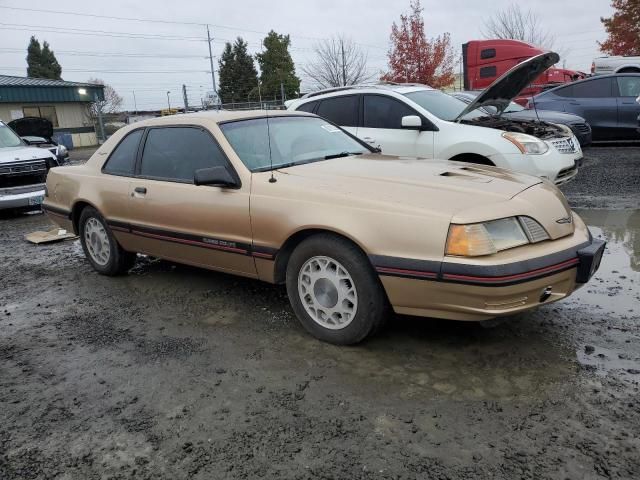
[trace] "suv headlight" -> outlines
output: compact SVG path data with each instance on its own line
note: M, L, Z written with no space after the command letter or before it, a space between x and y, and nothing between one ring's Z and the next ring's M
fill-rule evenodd
M531 243L536 243L550 238L545 229L536 221L530 217L511 217L480 223L463 225L459 224L450 224L445 254L453 256L479 256L495 254L500 251Z
M61 157L62 156L66 155L68 150L67 149L65 145L59 144L58 147L58 153Z
M549 150L549 146L544 142L536 137L527 134L515 132L505 132L501 135L513 144L524 154L544 154Z

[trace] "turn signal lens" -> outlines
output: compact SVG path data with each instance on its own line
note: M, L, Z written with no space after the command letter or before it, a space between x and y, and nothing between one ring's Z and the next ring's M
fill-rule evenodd
M447 241L446 252L447 255L463 256L476 256L495 254L497 251L486 229L483 224L459 225L452 224L450 227Z

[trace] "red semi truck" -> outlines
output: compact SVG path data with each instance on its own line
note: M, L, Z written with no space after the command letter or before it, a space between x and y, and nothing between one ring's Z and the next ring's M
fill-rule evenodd
M521 41L495 39L497 40L474 40L462 45L463 59L463 74L464 90L481 90L487 87L508 70L517 64L545 51L532 45ZM586 77L586 73L571 70L556 68L549 68L528 87L522 91L515 101L524 106L530 97L552 87Z

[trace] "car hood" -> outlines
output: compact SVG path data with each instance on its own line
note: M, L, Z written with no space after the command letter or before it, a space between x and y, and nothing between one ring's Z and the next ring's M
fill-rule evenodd
M347 199L351 204L366 208L379 208L420 212L427 210L450 215L473 206L509 200L525 189L542 182L538 178L494 167L442 160L418 159L410 157L398 157L379 154L372 154L327 160L280 169L281 177L284 183L316 196L322 195L325 199L333 197L338 204Z
M16 147L0 148L0 164L10 163L12 162L39 159L54 156L48 150L36 147L31 147L20 146Z
M42 137L46 139L51 139L53 132L53 125L49 120L37 117L25 117L23 118L17 119L10 122L7 125L11 128L21 137L33 136L36 137Z
M498 111L498 116L502 113L513 99L526 87L545 71L559 61L559 55L554 52L547 52L542 54L532 57L518 64L505 73L477 96L458 116L455 121L462 119L465 115L474 110L486 106L494 106Z

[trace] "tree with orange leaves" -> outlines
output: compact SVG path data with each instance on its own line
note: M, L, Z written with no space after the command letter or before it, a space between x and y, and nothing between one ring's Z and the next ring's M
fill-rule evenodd
M399 25L393 23L390 38L392 44L388 54L389 72L382 76L382 80L403 83L423 83L435 88L441 88L452 84L454 80L455 57L448 32L431 39L426 38L422 13L423 9L419 0L410 0L410 13L401 15Z
M612 17L608 18L600 18L608 34L608 39L604 42L600 43L600 48L602 52L612 55L640 55L640 0L612 0L612 6L615 11Z

